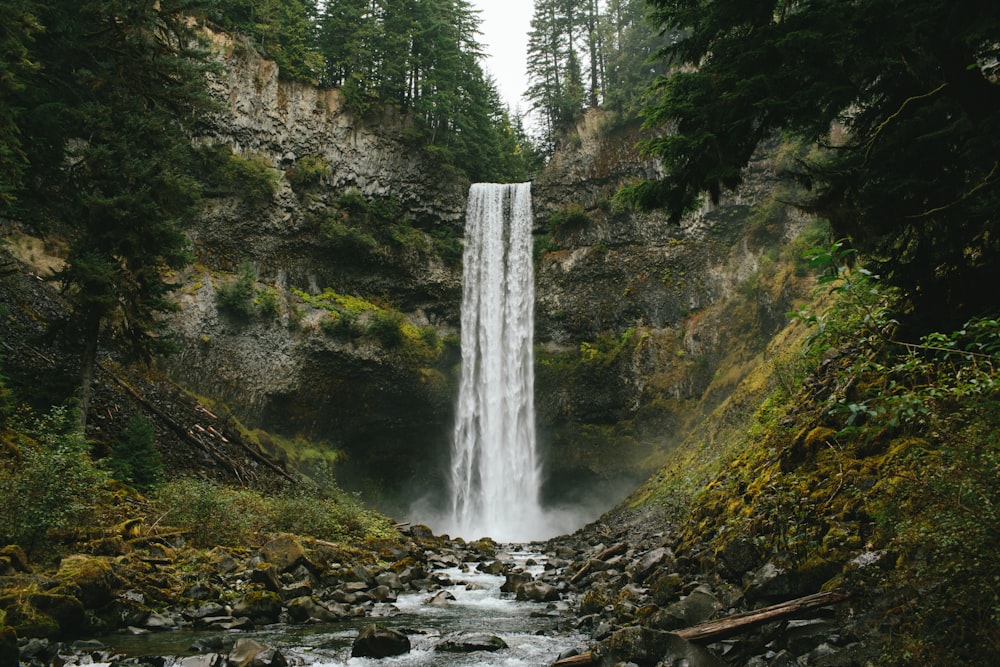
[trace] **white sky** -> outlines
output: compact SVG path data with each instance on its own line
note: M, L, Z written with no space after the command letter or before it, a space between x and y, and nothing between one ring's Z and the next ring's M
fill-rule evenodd
M487 71L496 81L501 96L514 112L520 106L522 112L527 111L527 104L520 98L527 86L526 65L527 38L534 9L534 0L471 0L472 7L481 10L481 35L479 40L488 56L484 63Z

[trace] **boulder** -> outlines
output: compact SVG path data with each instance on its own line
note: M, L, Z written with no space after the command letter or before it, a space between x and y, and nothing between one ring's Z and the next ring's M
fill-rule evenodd
M315 620L323 622L333 622L341 620L347 615L339 613L323 605L313 598L309 596L303 596L289 601L287 607L289 615L293 620L300 623L310 620Z
M106 606L113 598L118 581L107 559L81 554L75 554L62 559L56 577L61 583L64 589L74 595L87 609L95 609Z
M449 591L441 590L425 600L425 604L433 606L447 606L450 602L455 600L455 597Z
M252 591L244 595L233 607L232 616L245 616L260 624L267 624L277 622L280 614L282 605L280 597L272 591Z
M457 653L469 653L477 651L492 652L503 649L508 648L507 644L499 637L485 633L476 633L450 637L436 644L434 650L437 651Z
M22 548L14 543L0 548L0 575L4 575L18 572L25 573L30 573L31 569L26 555Z
M648 551L630 564L627 569L632 579L636 583L641 583L658 567L673 558L673 553L666 547L661 546Z
M408 653L411 647L409 638L401 632L374 624L370 624L361 630L352 647L351 657L366 657L381 658Z
M723 606L707 586L699 586L687 596L680 600L671 604L656 614L652 623L655 628L663 630L671 630L696 625L712 618Z
M633 626L616 631L600 643L596 651L601 657L601 665L612 665L622 663L633 663L641 667L653 667L658 664L667 665L685 665L689 667L725 667L725 663L707 650L672 633L660 631L640 626Z
M309 562L304 548L294 536L285 534L279 536L265 544L260 550L260 555L266 562L274 565L278 572L284 572Z
M517 593L517 587L535 580L531 573L520 570L515 572L508 572L507 577L500 588L500 592L505 593Z
M279 651L249 638L239 638L235 643L227 658L227 667L287 667L287 661Z
M557 601L561 598L558 590L553 586L542 581L531 581L516 588L516 599L520 601L547 602Z

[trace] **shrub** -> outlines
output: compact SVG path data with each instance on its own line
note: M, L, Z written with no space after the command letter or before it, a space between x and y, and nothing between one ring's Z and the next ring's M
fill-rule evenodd
M16 456L7 461L0 461L0 502L5 510L0 513L0 542L20 544L29 555L36 549L46 544L49 531L76 525L92 517L97 497L107 478L92 462L87 441L78 429L73 411L63 407L57 407L38 419L31 414L15 417L15 430L22 434L16 438Z
M306 156L296 161L293 167L285 172L285 176L294 190L298 191L312 186L319 185L323 180L331 175L332 169L325 159L319 156Z
M230 156L222 170L222 178L233 190L247 202L251 204L263 204L271 201L280 186L281 172L274 168L268 159L258 155L246 157L235 155Z
M266 288L259 291L254 301L256 308L260 315L270 320L276 319L280 314L278 290L271 288Z
M349 225L335 216L327 216L320 224L320 232L323 237L334 249L352 252L369 253L377 247L377 242L372 236L363 230Z
M377 311L369 327L369 332L378 339L382 346L388 349L397 349L403 345L405 336L402 328L406 317L398 311Z
M257 493L248 490L228 488L211 481L194 478L181 478L169 482L158 489L155 500L157 507L167 524L186 530L189 538L195 546L208 547L217 545L232 546L250 543L260 530L264 515L264 499Z
M590 216L581 204L568 204L550 214L549 221L550 228L553 232L558 234L567 233L584 228L590 224L591 220Z
M256 312L256 307L254 302L256 294L256 273L253 266L250 262L245 262L241 267L237 277L233 280L219 287L216 294L216 298L219 309L244 318L251 318Z
M150 421L140 414L129 418L123 438L115 444L107 461L107 466L115 479L134 486L141 490L148 490L160 481L163 470L162 461L155 447L155 431Z

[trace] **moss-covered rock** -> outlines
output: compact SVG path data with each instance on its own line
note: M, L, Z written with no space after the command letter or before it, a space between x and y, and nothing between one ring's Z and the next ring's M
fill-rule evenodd
M83 554L76 554L64 558L60 564L56 577L60 581L62 589L73 594L86 608L95 609L102 607L112 600L119 581L107 559Z

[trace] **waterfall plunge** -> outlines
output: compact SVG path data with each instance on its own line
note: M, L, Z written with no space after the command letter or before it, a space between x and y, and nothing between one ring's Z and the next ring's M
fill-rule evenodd
M534 280L532 262L532 217L530 184L479 184L470 187L466 221L461 326L462 372L452 450L452 532L470 538L487 535L501 541L524 541L552 536L538 501L541 477L536 451L533 390Z

